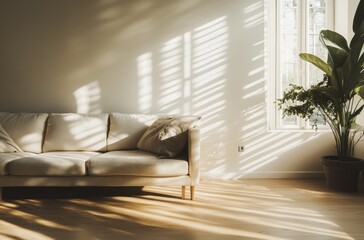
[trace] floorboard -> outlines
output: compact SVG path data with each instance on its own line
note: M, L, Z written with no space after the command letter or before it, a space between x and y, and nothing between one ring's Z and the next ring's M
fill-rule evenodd
M0 203L0 239L22 240L27 239L35 240L64 239L82 240L117 239L129 239L218 240L244 239L280 240L321 239L364 239L364 182L361 182L360 191L355 194L339 193L328 190L323 179L279 179L249 179L229 181L205 180L197 187L194 201L180 199L180 187L109 188L11 188L4 191L4 201Z

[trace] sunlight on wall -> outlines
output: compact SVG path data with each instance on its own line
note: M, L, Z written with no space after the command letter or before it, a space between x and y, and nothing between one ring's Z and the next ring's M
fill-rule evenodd
M163 113L172 114L191 114L203 116L201 127L203 144L202 151L211 161L220 162L222 167L226 161L226 144L228 136L226 122L227 101L226 103L227 91L226 86L228 39L229 41L227 17L223 16L214 19L191 30L172 38L164 43L156 54L149 52L139 55L137 59L138 67L138 107L140 111L146 113L154 109ZM204 167L209 167L207 162Z
M247 177L246 173L321 170L321 165L317 163L320 155L330 153L332 139L311 133L301 135L296 132L291 134L272 133L267 131L266 93L271 89L265 84L276 80L263 75L268 65L265 44L269 41L264 20L270 10L264 5L275 1L269 0L179 0L173 1L133 0L45 1L39 5L31 4L34 0L16 2L10 0L0 1L1 25L6 34L0 38L1 46L7 46L0 56L3 65L1 71L0 105L3 111L16 112L66 112L95 113L106 112L201 115L202 143L202 176L210 178L232 178ZM245 146L245 152L239 154L237 146ZM280 145L276 142L284 142L287 137L291 141ZM363 148L356 149L363 155ZM33 34L35 25L38 34ZM299 148L311 150L305 152Z
M254 176L255 177L287 177L298 176L302 177L306 176L318 176L320 171L306 171L305 163L307 159L302 159L304 155L308 158L316 159L314 152L318 152L320 147L316 143L321 142L323 136L326 141L330 140L325 133L313 133L298 131L294 132L290 131L267 131L267 121L269 112L267 106L271 104L275 100L268 98L267 92L270 91L268 81L275 81L275 78L269 75L267 71L268 67L266 60L269 54L266 45L269 41L269 37L267 33L267 19L265 19L264 12L267 11L266 6L267 2L260 1L245 7L242 11L242 26L247 35L256 27L264 27L264 32L254 38L249 38L249 45L253 50L254 55L251 57L249 70L241 88L241 104L247 107L241 111L241 118L243 121L241 128L240 140L245 150L239 154L239 167L236 176L237 178ZM300 170L289 171L287 166L297 166L292 169L304 169ZM286 157L291 161L287 164ZM311 149L305 151L304 148Z
M77 112L80 113L101 113L101 107L99 103L101 96L99 82L97 81L93 81L81 87L74 92L74 96L76 101L77 107Z
M303 133L297 133L293 134L289 132L283 132L281 133L266 133L265 136L258 137L253 135L254 136L254 140L246 145L247 150L244 152L241 163L240 172L246 174L252 173L266 165L271 163L279 159L280 154L285 153L290 150L300 146L306 142L308 142L319 137L319 135L303 140ZM247 131L247 136L251 132ZM249 139L245 139L245 141L249 142Z
M202 133L201 142L202 140L201 154L211 161L202 165L202 169L209 169L209 175L221 174L225 170L226 162L228 162L227 153L227 145L229 141L227 121L226 123L227 109L228 105L226 101L227 97L227 90L226 86L227 76L227 68L228 34L228 25L226 17L220 17L193 30L192 77L192 91L193 95L192 102L192 110L199 115L203 116L201 129Z
M190 32L187 32L170 40L163 44L160 51L160 61L158 71L160 79L159 92L153 92L153 86L159 84L152 79L153 72L152 69L153 64L152 53L147 53L143 54L138 57L138 70L139 82L138 80L139 108L142 111L147 111L155 101L152 101L152 92L158 96L157 106L162 112L189 113L191 108L196 112L205 116L216 114L216 106L222 107L224 101L216 102L216 99L222 99L223 93L222 89L226 80L221 78L226 72L226 55L228 38L226 16L212 21L197 28Z
M180 106L180 100L183 95L182 94L183 71L181 66L183 66L183 39L181 35L170 40L164 44L160 52L161 59L159 64L160 72L160 79L161 83L159 88L158 109L163 112L174 113L181 114L181 108L175 106Z
M264 19L264 11L261 11L263 3L261 1L251 4L243 9L243 14L249 16L243 20L243 28L248 29L258 26L261 24L262 24L262 19Z
M103 23L97 26L97 33L105 34L112 30L107 47L95 55L94 64L98 69L105 69L105 74L96 77L101 81L94 81L78 89L74 94L77 104L77 111L83 113L98 113L103 109L116 109L121 111L137 113L199 115L203 117L200 124L201 136L202 176L206 178L236 178L249 177L257 173L261 178L265 174L270 177L271 173L284 174L291 174L302 167L302 173L311 169L319 169L315 163L305 163L303 157L314 158L314 153L325 151L316 146L323 134L309 133L303 134L298 132L288 133L267 131L267 103L266 94L269 89L267 83L272 80L265 75L267 68L266 36L265 24L266 0L239 0L226 3L221 1L203 2L197 5L183 1L175 3L170 2L161 4L127 1L129 5L119 5L118 1L103 9L101 18ZM310 152L291 160L302 145L312 148ZM80 74L74 77L85 79L90 75ZM245 152L237 152L237 146L244 146ZM210 4L212 9L201 12L202 8ZM125 15L123 11L134 9ZM167 24L163 23L167 18L171 22ZM163 19L158 16L168 13ZM101 99L101 94L107 95ZM288 158L290 163L286 164Z
M184 68L183 75L183 80L184 78L183 85L184 85L183 94L184 103L183 104L183 112L186 114L191 114L191 102L190 104L192 92L191 91L191 85L192 65L192 60L191 62L192 54L192 53L191 32L185 32L183 36L184 49L183 54L183 60L184 58L183 65L183 70Z
M139 56L137 60L138 72L139 81L138 82L138 102L139 112L142 113L147 113L151 110L153 95L152 97L153 92L152 73L153 69L152 68L152 53L146 53L140 56Z

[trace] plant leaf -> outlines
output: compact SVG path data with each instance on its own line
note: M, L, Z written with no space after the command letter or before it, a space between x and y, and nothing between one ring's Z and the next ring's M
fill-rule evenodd
M364 35L364 21L361 25L361 31L358 31L360 32L354 34L353 38L351 40L350 44L350 48L352 48L355 42L359 40L358 39Z
M353 92L354 89L359 86L359 83L362 78L361 72L363 68L364 60L363 53L361 57L360 54L362 50L364 42L364 35L360 36L359 37L356 33L355 35L350 44L351 44L351 48L349 54L349 55L343 67L343 78L345 82L343 85L345 89L344 91L347 97L348 96L353 94L357 92L355 91Z
M361 87L364 85L364 54L363 52L359 59L352 59L353 63L349 63L352 64L349 69L349 66L347 71L349 75L348 78L351 82L350 83L352 88ZM364 35L360 38L363 40L361 44L363 44L364 42Z
M357 62L363 47L364 41L364 34L360 36L356 34L355 35L352 40L350 44L351 44L350 55L349 53L350 63L353 65Z
M342 66L345 62L349 54L350 49L349 48L346 40L343 36L336 32L328 30L322 30L320 33L320 41L324 44L327 49L329 53L329 58L328 63L333 67L338 67Z
M312 54L306 53L300 53L299 56L304 60L311 63L320 69L324 72L329 76L333 75L332 74L332 68L325 62L320 58Z
M318 87L314 89L316 90L314 91L320 92L324 94L329 98L330 98L334 105L337 107L339 106L339 102L342 100L337 96L339 96L338 91L330 87Z
M351 118L353 119L359 115L363 109L364 107L364 105L361 106L361 107L357 109L354 113L351 114Z
M353 22L353 29L354 33L363 33L364 31L364 11L364 0L360 0L360 1L356 10Z
M362 99L364 99L364 85L359 86L361 87L356 88L356 90L355 90Z

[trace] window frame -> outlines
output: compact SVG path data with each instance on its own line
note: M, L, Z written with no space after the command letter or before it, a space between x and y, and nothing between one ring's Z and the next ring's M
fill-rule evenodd
M282 124L282 114L275 104L276 99L282 97L283 91L281 88L282 83L280 80L280 68L279 64L280 60L280 43L279 39L280 35L280 6L281 0L266 0L268 14L266 14L265 27L268 40L266 44L266 52L268 56L267 79L268 83L267 85L268 89L267 93L269 102L267 104L269 109L268 114L268 130L298 130L313 131L308 121L297 117L297 125L286 125ZM298 35L297 39L302 39L298 45L297 43L299 53L304 52L309 52L308 48L309 36L308 25L309 17L309 0L298 0L300 7L298 22ZM298 84L299 84L305 87L309 87L308 75L309 71L309 63L300 60L299 64L298 75ZM334 29L335 0L326 0L326 29ZM320 126L319 130L327 131L330 128L327 126Z

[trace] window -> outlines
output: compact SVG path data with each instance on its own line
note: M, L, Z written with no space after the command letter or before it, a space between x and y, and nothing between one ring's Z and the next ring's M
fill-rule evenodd
M268 78L270 82L275 82L270 85L271 92L270 96L274 96L274 99L268 99L273 102L278 98L281 97L285 89L292 83L308 87L322 80L323 76L323 72L311 65L303 61L299 57L299 53L304 52L309 52L321 57L323 59L327 59L327 54L319 39L319 34L322 29L332 29L333 25L333 0L275 0L275 4L269 8L270 12L274 12L274 16L270 16L268 23L269 24L274 23L274 26L268 24L271 51L270 52L274 57L270 56L270 71L269 76L276 76ZM282 113L273 106L271 120L270 128L279 129L309 129L312 124L294 116L282 118ZM323 118L319 119L319 124L325 124ZM273 0L268 3L272 4Z

